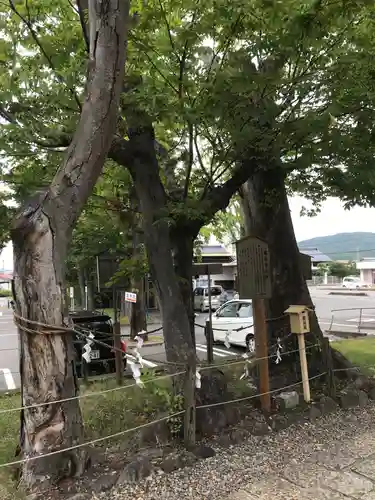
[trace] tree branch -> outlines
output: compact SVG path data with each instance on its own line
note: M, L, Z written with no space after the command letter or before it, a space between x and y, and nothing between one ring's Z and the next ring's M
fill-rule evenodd
M77 0L77 3L78 13L80 21L83 37L85 42L86 48L87 53L89 53L90 44L87 23L85 17L85 12L87 15L88 11L88 0Z
M194 135L193 128L192 124L189 124L188 129L189 138L188 157L188 162L185 181L184 185L183 198L187 198L188 193L191 174L194 160L194 144L193 139Z
M180 58L175 48L175 46L172 35L169 23L167 17L166 13L163 7L162 2L163 1L159 0L159 4L166 26L169 39L172 50L175 55L177 59L177 62L180 63Z
M82 109L81 103L76 92L72 88L68 86L64 80L57 72L53 62L50 56L48 55L40 41L33 27L31 22L24 17L17 9L14 4L13 0L9 0L9 4L11 9L21 20L25 24L29 30L32 37L34 41L39 48L42 54L47 61L50 67L55 73L58 80L66 86L76 102L79 110L81 111Z
M214 187L208 191L203 201L207 204L207 219L211 219L215 213L226 208L227 208L232 197L251 176L255 173L257 169L261 167L260 162L254 158L241 161L234 170L233 174L225 183L220 186Z
M67 151L64 163L59 169L48 190L35 209L43 212L49 216L54 231L64 234L62 241L67 241L67 237L89 196L102 169L115 130L120 93L122 86L125 58L125 51L128 23L129 3L125 1L118 2L104 2L97 13L97 6L100 0L90 0L93 7L90 11L90 21L95 28L95 44L91 48L94 59L91 73L88 77L87 94L82 110L81 117L72 141ZM32 214L23 210L16 222L15 233ZM99 100L98 95L98 89L102 89ZM69 212L66 212L66 207L70 207Z

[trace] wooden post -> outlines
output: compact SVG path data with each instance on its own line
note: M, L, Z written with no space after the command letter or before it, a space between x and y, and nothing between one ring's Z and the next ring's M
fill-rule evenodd
M190 449L195 446L196 438L196 416L195 391L196 365L194 362L193 365L188 365L186 369L184 389L185 414L184 417L184 442L186 449Z
M115 349L115 355L116 377L117 385L122 385L123 381L124 364L123 363L123 354L121 351L121 328L119 322L115 322L113 326L113 331L114 341L113 341Z
M301 333L297 335L298 337L298 341L300 361L301 370L303 386L304 398L305 402L309 403L311 401L310 390L308 370L307 359L306 355L305 342L305 338L303 333Z
M206 340L207 352L207 361L209 364L213 363L214 358L213 355L213 335L212 324L209 319L206 320L205 331Z
M259 387L261 395L260 398L262 410L266 412L270 412L271 405L269 377L268 354L268 339L266 321L264 299L254 298L252 301L253 312L255 331L256 355L259 360L259 374L260 382Z

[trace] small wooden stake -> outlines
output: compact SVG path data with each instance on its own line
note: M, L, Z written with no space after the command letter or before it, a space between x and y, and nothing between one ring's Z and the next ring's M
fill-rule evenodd
M254 298L252 301L253 312L255 331L256 357L260 359L259 364L260 390L261 395L260 398L262 410L266 412L270 412L271 405L269 377L268 352L268 340L265 310L264 299Z
M117 385L121 386L123 382L123 376L124 368L123 359L123 355L121 351L121 327L119 322L115 322L113 326L114 343L115 351L115 355L116 377Z
M302 334L298 334L298 341L300 361L301 370L303 386L304 398L305 402L309 403L311 401L310 390L308 370L307 360L306 356L305 341L304 334L300 333Z
M196 415L195 392L195 386L196 370L195 363L192 365L188 365L186 370L184 388L185 413L184 418L184 442L186 449L190 449L194 447L196 440Z

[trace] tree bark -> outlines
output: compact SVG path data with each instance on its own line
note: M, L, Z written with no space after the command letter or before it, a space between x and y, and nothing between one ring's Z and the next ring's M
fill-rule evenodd
M272 274L272 297L267 301L267 318L277 318L283 315L285 310L292 304L313 306L307 285L302 273L300 262L299 251L294 232L285 186L285 176L281 166L266 170L260 169L252 175L251 179L245 183L242 189L242 203L245 220L245 228L247 233L258 237L266 241L269 245ZM314 312L312 316L314 334L320 337L321 332ZM270 323L270 331L277 337L277 322L274 329Z
M195 329L194 324L195 322L192 285L193 271L193 257L194 243L196 236L190 232L188 227L178 226L178 220L172 234L174 265L183 302L188 315L193 344L195 347Z
M64 300L64 282L66 255L73 227L102 169L114 131L125 62L125 46L129 5L124 1L102 2L98 0L90 0L90 14L91 34L89 71L86 95L77 129L64 161L47 191L37 196L22 207L14 221L11 234L14 248L14 289L17 314L24 318L22 326L31 329L36 328L29 321L58 326L68 324L67 309ZM77 448L42 458L40 456L79 445L83 438L83 424L78 399L22 411L20 446L25 461L22 468L22 479L28 487L83 473L87 463L87 454L84 448ZM19 330L22 340L20 369L22 380L22 403L28 405L57 401L77 396L78 389L73 368L73 350L71 334L51 332L39 326L37 330L44 333L28 333L20 326Z
M195 362L195 351L193 346L188 315L184 305L174 268L172 254L172 246L167 216L167 200L165 191L160 178L159 167L155 151L153 126L147 123L145 116L138 116L134 127L130 127L129 132L131 156L129 159L129 149L123 149L123 141L113 142L111 150L111 157L129 168L140 205L143 218L144 239L147 251L151 274L162 306L163 328L167 358L168 362L179 362L184 363Z

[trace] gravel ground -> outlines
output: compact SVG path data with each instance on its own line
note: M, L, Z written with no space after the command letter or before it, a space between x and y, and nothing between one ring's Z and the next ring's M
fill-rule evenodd
M262 437L250 436L243 444L232 446L228 449L222 449L213 442L207 443L216 450L216 455L208 459L198 461L194 466L178 470L169 474L158 472L137 484L128 484L99 495L100 499L126 500L130 499L135 500L223 500L246 484L266 479L267 475L282 473L287 466L299 464L303 471L303 462L314 452L337 448L338 444L349 448L362 439L367 440L370 433L375 436L375 403L371 402L367 407L337 412L320 418L313 423L309 422L292 426L285 430Z

